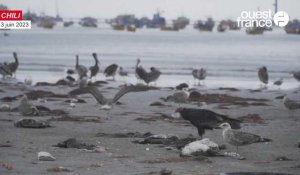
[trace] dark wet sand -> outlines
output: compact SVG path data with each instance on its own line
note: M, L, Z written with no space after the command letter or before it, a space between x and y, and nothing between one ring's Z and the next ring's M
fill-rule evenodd
M74 171L60 174L84 174L139 175L159 172L162 168L167 167L173 170L173 174L183 175L214 174L219 174L223 172L248 171L256 171L275 172L299 174L300 170L300 148L296 147L300 139L300 110L291 112L284 108L282 100L274 98L286 94L291 94L295 97L300 97L300 90L282 91L272 91L250 92L249 90L231 91L227 89L207 89L203 87L196 87L203 93L215 94L219 93L246 98L267 99L266 105L227 105L216 103L208 104L208 109L236 118L250 114L258 114L263 122L246 123L242 124L242 130L250 132L273 139L274 142L266 144L254 144L239 148L240 154L244 156L247 160L238 160L228 157L209 157L209 161L198 161L186 160L179 158L179 152L167 150L156 145L143 145L131 143L136 138L118 138L96 137L96 133L101 133L151 132L155 134L174 134L184 138L190 134L197 136L197 130L186 122L179 121L175 122L169 119L159 117L162 113L168 116L177 108L176 104L163 102L167 106L149 106L154 102L160 101L159 98L172 94L172 90L165 88L155 91L141 92L129 94L120 99L121 105L116 105L109 115L96 104L96 100L89 95L79 96L88 103L77 103L75 108L70 109L69 103L64 102L68 98L47 98L48 102L40 104L51 109L67 110L71 118L81 117L81 120L65 121L53 120L63 116L45 116L37 118L46 120L53 118L51 123L54 127L43 129L27 129L14 127L13 122L23 117L17 112L0 112L0 161L10 163L14 169L8 170L0 166L0 174L57 174L46 171L47 169L62 166ZM51 146L72 137L74 137L87 143L94 144L105 148L107 152L97 153L72 148L64 149ZM0 93L0 98L8 96L16 96L27 91L22 85L18 87L1 84L1 89L5 91ZM65 94L73 88L64 86L60 87L52 86L30 87L37 90L51 91L58 94ZM209 138L219 144L223 144L221 130L206 131L205 137ZM51 162L42 162L37 160L37 154L40 151L50 152L58 160ZM114 93L118 89L106 87L118 87L113 82L100 88L104 90L106 95L110 92ZM293 160L289 161L274 161L278 156L284 156ZM2 104L10 104L15 108L19 100L10 102L0 102ZM234 147L227 145L226 151L235 151ZM193 103L183 106L196 107ZM37 105L36 100L31 101ZM141 118L146 120L135 120Z

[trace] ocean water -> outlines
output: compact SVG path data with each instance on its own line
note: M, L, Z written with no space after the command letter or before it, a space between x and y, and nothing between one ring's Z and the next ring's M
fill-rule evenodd
M17 30L9 31L10 37L5 37L0 34L0 62L13 60L12 53L14 50L19 54L20 66L17 75L18 80L22 81L27 77L31 77L34 82L43 81L54 82L66 76L65 70L70 68L74 68L75 62L75 55L79 53L80 63L88 67L93 65L94 61L92 57L92 52L98 53L101 72L110 64L115 63L123 67L130 72L130 76L126 78L120 77L116 77L117 80L131 83L137 83L134 73L134 69L137 57L141 59L141 65L148 69L153 66L157 67L163 73L156 85L160 86L173 86L183 82L188 83L192 85L194 81L191 72L193 68L198 68L203 67L207 69L208 75L204 85L209 88L222 87L253 88L259 88L260 84L257 75L257 69L261 66L267 66L270 78L269 88L278 88L271 85L281 77L284 78L284 83L281 88L286 89L296 88L300 84L288 73L294 70L300 70L300 35L288 35L281 29L275 29L271 32L267 32L263 35L254 36L250 35L246 35L244 31L229 31L224 33L212 32L200 32L190 28L177 32L171 32L161 31L157 29L141 29L134 33L122 31L115 31L109 28L91 28L71 27L69 28L57 28L50 30L38 28L34 28L30 30ZM106 78L100 75L96 79L102 80Z

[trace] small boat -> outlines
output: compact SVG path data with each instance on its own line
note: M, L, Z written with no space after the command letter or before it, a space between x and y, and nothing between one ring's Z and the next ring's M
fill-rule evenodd
M178 31L180 30L176 27L172 26L161 26L160 30L161 28L161 31Z
M298 20L295 20L291 21L286 25L284 29L287 34L300 34L300 21Z
M215 22L212 18L208 18L207 21L204 22L200 20L198 21L194 24L194 28L199 30L202 31L212 31L214 27L215 23Z
M126 26L127 31L131 32L135 32L136 31L136 27L134 26Z
M260 35L264 33L265 29L266 28L258 27L254 27L252 28L248 28L246 29L246 33L252 35Z
M125 30L125 26L123 25L111 24L113 25L111 25L114 30L120 31L124 31Z
M64 27L69 27L73 25L75 23L72 21L67 21L63 23Z

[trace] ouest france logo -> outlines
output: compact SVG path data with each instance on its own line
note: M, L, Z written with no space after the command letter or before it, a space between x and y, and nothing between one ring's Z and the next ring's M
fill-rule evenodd
M266 27L268 28L273 26L273 24L274 24L279 27L283 27L287 25L289 21L289 16L287 12L283 11L278 11L274 16L271 10L267 10L265 11L242 11L240 16L238 17L237 18L237 22L239 27L247 27L245 28L260 27L264 28Z

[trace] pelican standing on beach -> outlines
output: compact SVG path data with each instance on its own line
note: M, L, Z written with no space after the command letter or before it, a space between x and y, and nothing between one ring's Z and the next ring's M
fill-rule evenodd
M80 56L76 55L76 64L75 68L79 76L79 79L82 79L83 77L87 77L87 71L88 71L86 67L82 65L79 65L79 57Z
M206 80L205 79L207 75L206 69L202 68L198 69L194 69L192 70L192 74L194 78L194 81L198 79L198 85L200 85L200 81L202 80Z
M16 76L16 72L18 68L19 64L18 57L17 58L17 53L15 52L13 52L13 56L15 60L15 62L12 62L8 64L10 70L13 75L14 73L15 78Z
M0 73L3 77L1 78L5 79L5 76L9 75L12 76L12 73L10 69L8 64L6 63L2 63L4 64L0 63Z
M135 74L138 80L144 80L146 82L148 78L148 74L146 70L140 65L139 65L141 61L140 60L138 57L135 69Z
M106 77L113 77L113 80L115 80L115 76L118 68L118 65L116 64L112 64L108 66L104 71L104 73Z
M261 66L258 70L258 76L260 81L264 84L265 84L265 87L267 87L268 82L269 78L268 71L266 67L264 65L262 68ZM262 88L262 83L261 86Z
M98 63L99 64L98 58L96 53L93 53L92 55L95 61L95 65L90 67L89 69L90 71L90 78L95 77L95 80L96 78L97 73L98 75L99 69Z

